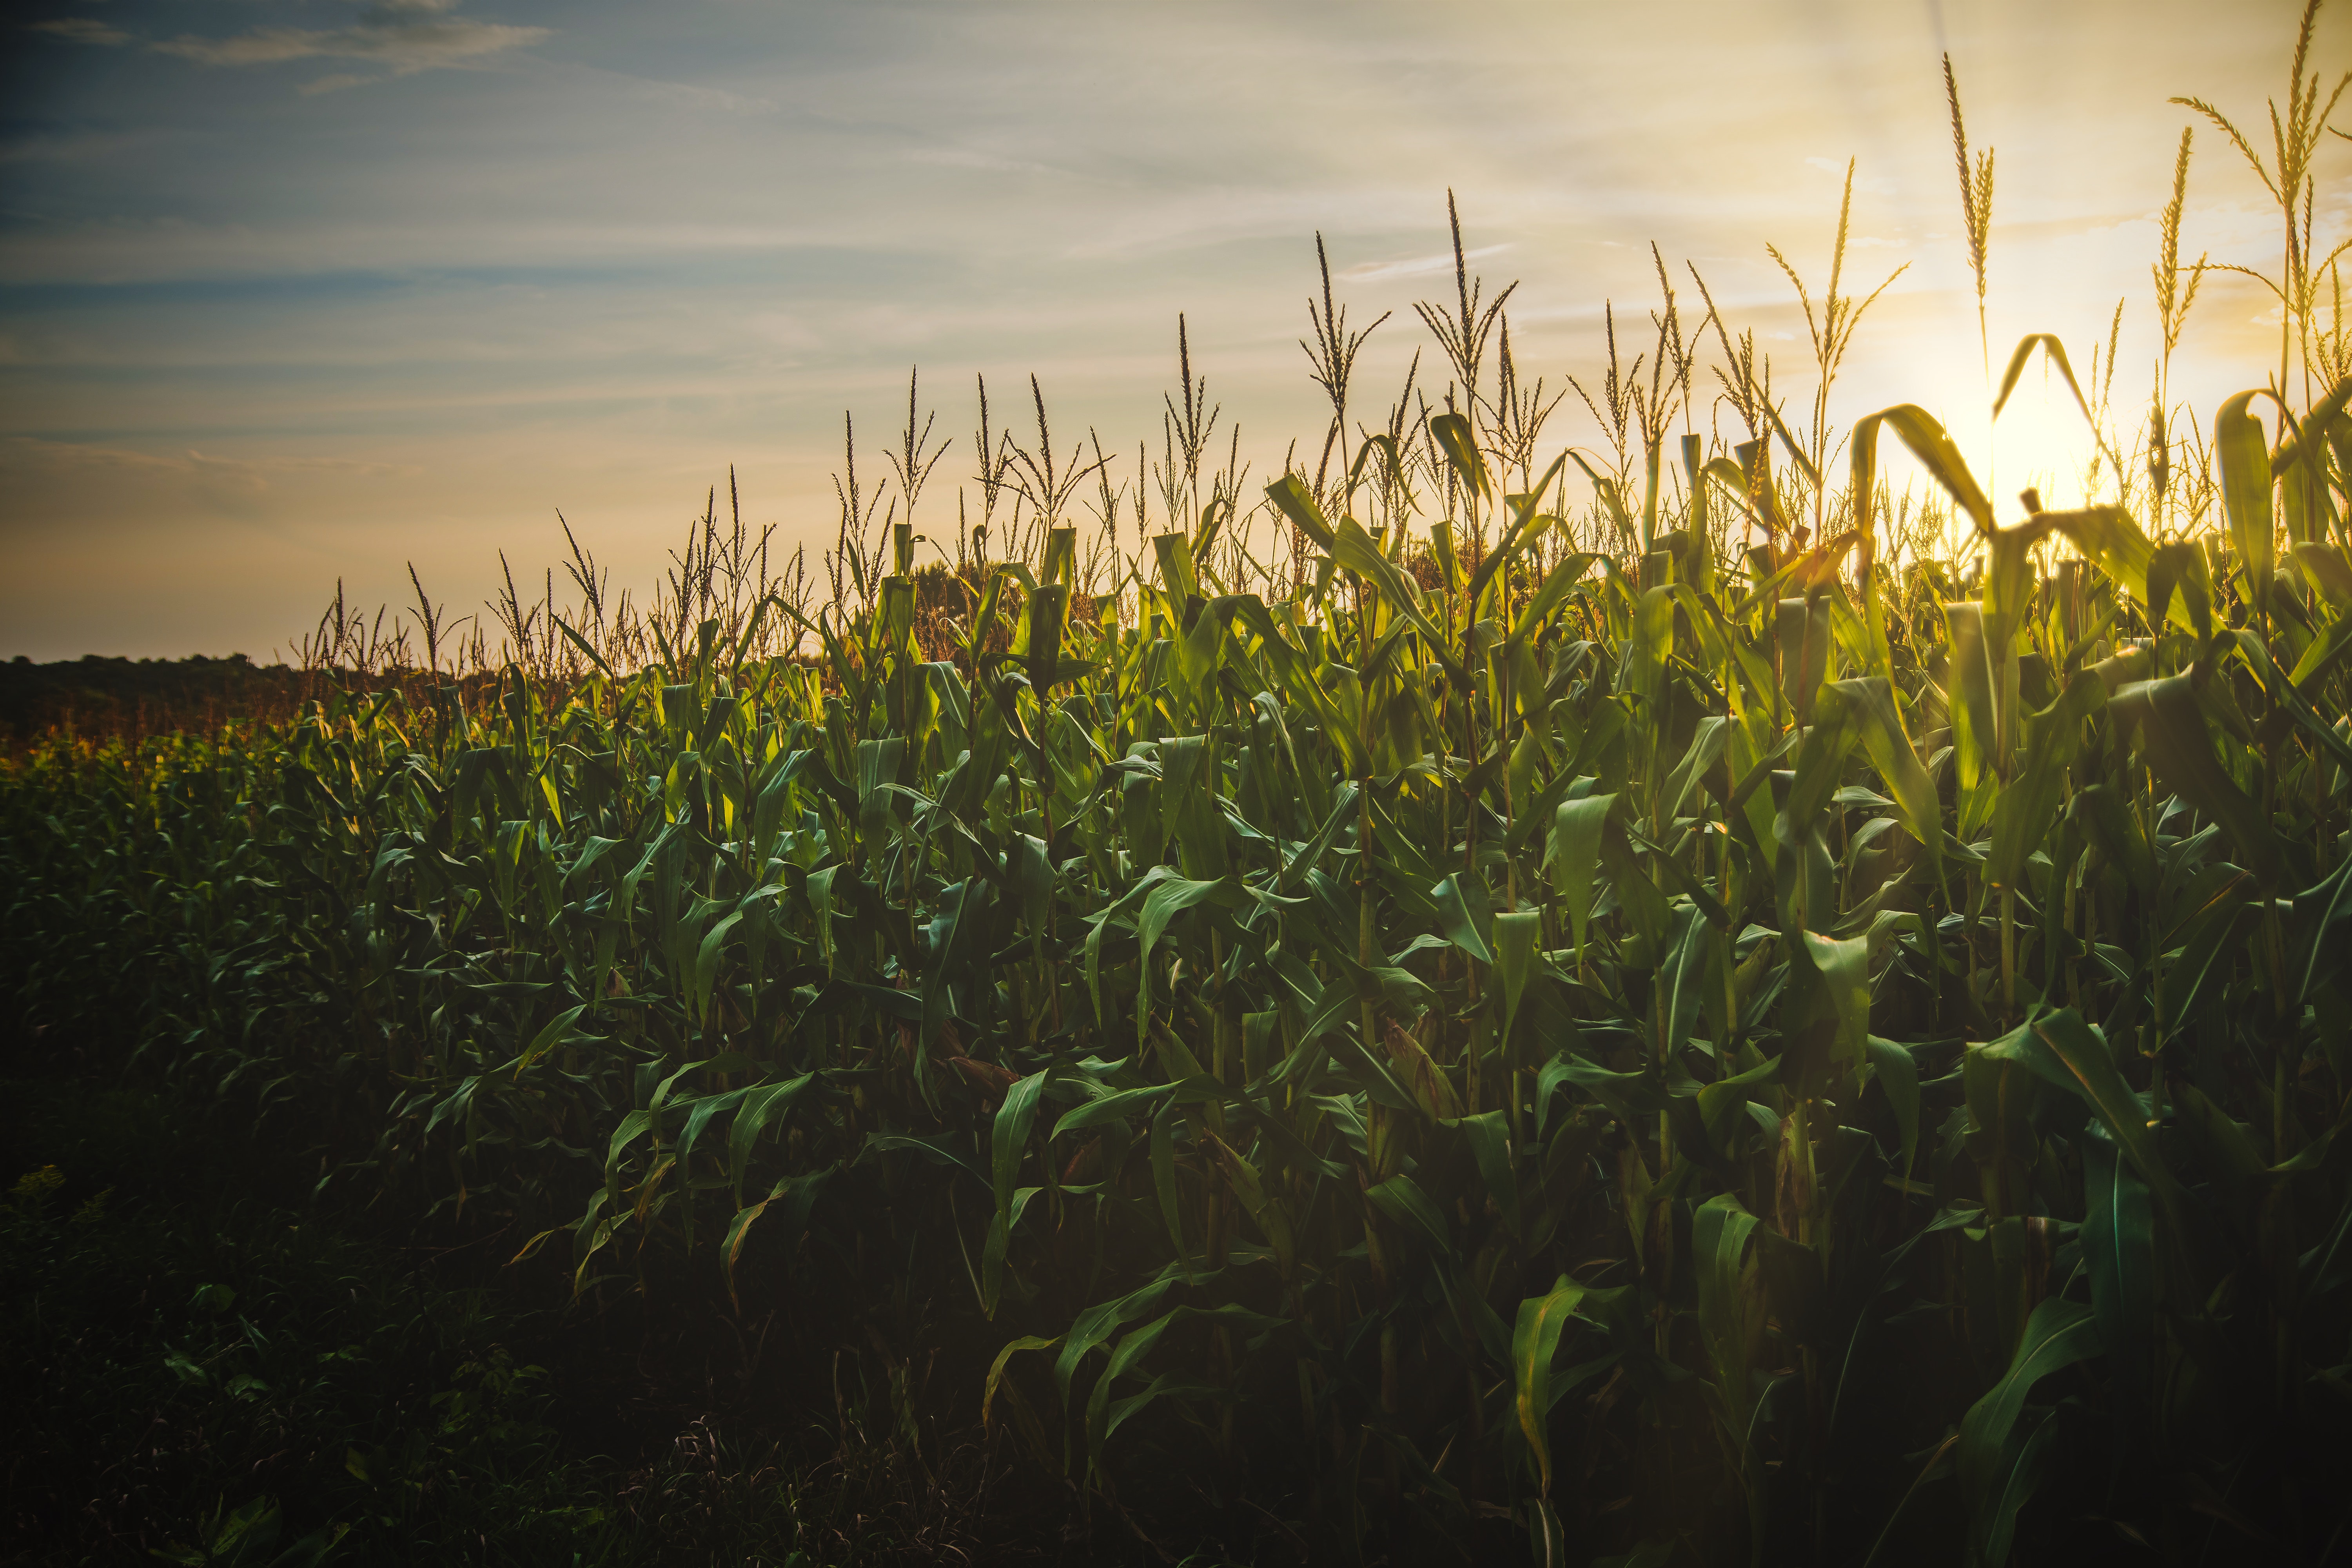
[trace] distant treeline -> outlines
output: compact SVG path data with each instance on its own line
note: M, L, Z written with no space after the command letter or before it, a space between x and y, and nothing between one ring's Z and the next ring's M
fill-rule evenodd
M59 729L92 737L136 737L171 730L206 729L236 720L267 720L286 718L301 703L332 689L394 683L399 677L294 667L280 663L258 667L242 653L218 658L197 655L177 659L89 656L74 660L38 664L23 656L0 665L0 742L21 742Z

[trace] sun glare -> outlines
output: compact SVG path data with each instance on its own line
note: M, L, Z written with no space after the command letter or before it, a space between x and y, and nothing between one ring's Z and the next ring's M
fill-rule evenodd
M1948 365L1927 360L1917 375L1918 393L1902 400L1918 402L1942 423L1991 504L1996 521L2004 527L2022 521L2021 491L2034 489L2042 510L2070 510L2115 498L2114 472L2098 458L2098 441L2063 376L2042 363L2027 367L1996 420L1989 418L1990 389L1979 392L1983 375L1969 342L1966 355L1956 355ZM1898 498L1908 489L1914 499L1942 506L1948 499L1937 482L1892 437L1882 437L1879 458L1882 481ZM1938 551L1966 558L1975 553L1964 521L1955 516Z
M2036 489L2046 510L2076 509L2098 499L2084 487L2098 448L2094 433L2062 377L2026 372L1992 428L1990 463L1979 473L2000 519L2009 521L2019 493L2029 487ZM2114 475L2101 472L2099 489L2112 492Z

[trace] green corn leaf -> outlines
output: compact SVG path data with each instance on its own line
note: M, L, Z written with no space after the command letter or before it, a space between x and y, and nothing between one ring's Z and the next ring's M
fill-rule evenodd
M1465 489L1482 498L1492 494L1492 486L1484 459L1475 444L1474 433L1467 418L1460 414L1447 413L1433 416L1429 422L1430 432L1437 440L1446 458Z
M1618 690L1635 694L1654 708L1662 697L1666 660L1673 648L1675 595L1670 584L1644 590L1637 603L1627 644L1625 659L1620 669Z
M2156 775L2227 832L2249 868L2267 883L2280 872L2280 859L2274 833L2255 804L2221 767L2214 752L2191 673L2126 685L2110 701L2122 720L2137 726L2143 749Z
M1055 1376L1063 1399L1066 1404L1071 1378L1087 1355L1116 1335L1124 1326L1153 1311L1174 1282L1164 1277L1123 1296L1084 1310L1076 1316L1063 1338L1063 1349L1055 1364Z
M1365 1190L1365 1198L1393 1223L1425 1240L1440 1258L1446 1256L1453 1246L1449 1226L1424 1190L1410 1175L1400 1173Z
M1489 606L1487 593L1502 573L1539 538L1549 521L1538 511L1541 498L1564 466L1566 453L1547 470L1530 491L1506 497L1508 521L1496 543L1470 574L1465 595L1475 616L1501 619L1500 605Z
M1784 450L1804 478L1808 485L1817 491L1822 487L1821 471L1807 455L1802 445L1790 430L1780 414L1777 404L1768 401L1762 405L1773 431L1780 437Z
M1758 1222L1731 1194L1723 1194L1699 1205L1693 1215L1692 1258L1696 1276L1701 1338L1716 1373L1715 1389L1723 1404L1726 1425L1731 1439L1744 1448L1755 1398L1750 1374L1762 1321L1759 1271L1742 1264Z
M2318 988L2347 971L2345 944L2335 927L2352 919L2352 858L2339 863L2336 870L2315 886L2296 895L2293 901L2294 941L2287 973L2290 984L2289 1000L2298 1006L2311 1000Z
M737 1208L741 1209L744 1181L757 1141L771 1124L782 1119L816 1079L816 1073L808 1072L772 1085L756 1085L747 1090L730 1128L728 1157Z
M2297 541L2291 546L2294 558L2308 581L2340 611L2352 610L2352 561L2340 547L2319 542ZM2300 666L2296 679L2301 680ZM2338 622L2339 627L2348 623Z
M1062 653L1070 590L1061 583L1051 582L1042 585L1029 601L1027 611L1029 626L1025 646L1029 677L1041 692L1048 690L1064 678Z
M738 1109L750 1090L746 1087L701 1097L691 1103L684 1127L676 1142L674 1153L682 1166L688 1162L703 1131L719 1114Z
M925 1065L947 1022L950 1009L950 987L959 972L974 959L986 939L987 921L995 902L994 889L980 878L971 878L941 892L930 929L931 954L923 974L919 998L924 1049L917 1055L919 1084L925 1082ZM813 897L820 877L822 873L810 877Z
M603 657L567 622L561 616L552 616L552 623L575 647L609 679L620 679Z
M1465 883L1459 873L1447 876L1431 889L1447 941L1468 956L1482 963L1493 964L1496 959L1487 941L1494 918L1490 898L1484 885L1475 880Z
M2233 1211L2249 1212L2267 1173L2267 1164L2246 1126L2234 1119L2189 1082L2178 1086L2176 1123L2198 1154L2197 1164Z
M2156 860L2128 802L2114 785L2095 783L2077 792L2068 809L2068 817L2111 864L2120 868L2141 897L2153 898L2158 890Z
M2104 1349L2094 1308L2062 1297L2050 1297L2035 1307L2006 1372L1993 1388L1972 1405L1962 1422L1956 1457L1961 1484L1983 1529L1990 1508L1997 1506L2004 1450L2032 1389L2042 1378L2096 1354Z
M2194 541L2176 541L2155 548L2150 553L2145 602L2152 630L2175 618L2194 631L2200 641L2210 638L2212 628L2212 592L2204 552Z
M1815 829L1839 786L1847 756L1857 737L1846 682L1824 685L1815 706L1812 723L1800 746L1793 782L1775 820L1774 836L1780 844L1800 847Z
M1132 1115L1156 1112L1161 1103L1178 1091L1179 1084L1157 1084L1109 1093L1086 1101L1065 1113L1054 1125L1050 1136L1055 1140L1066 1134L1122 1121Z
M2059 1411L2052 1410L2029 1418L2025 1436L2005 1472L1999 1478L1978 1517L1976 1562L1988 1565L2006 1564L2011 1559L2011 1548L2018 1512L2042 1483L2053 1462L2053 1453L2062 1427Z
M2083 1142L2085 1214L2082 1234L2083 1253L2102 1343L2112 1352L2111 1372L2120 1388L2134 1399L2146 1397L2155 1323L2152 1217L2147 1186L2127 1162L2118 1159L2116 1143L2100 1130Z
M1563 1082L1583 1089L1610 1110L1624 1124L1631 1128L1645 1118L1670 1111L1673 1102L1654 1070L1614 1072L1583 1058L1563 1053L1538 1070L1537 1100L1539 1107L1548 1103L1554 1089Z
M1985 1058L2020 1062L2044 1080L2081 1097L2092 1110L2152 1194L2184 1258L2197 1235L2187 1194L2159 1154L2145 1103L2120 1077L2105 1040L2072 1008L2039 1014L2021 1026L1981 1047Z
M1854 495L1872 496L1876 490L1876 437L1881 426L1890 428L1983 533L1990 534L1994 528L1991 506L1968 468L1958 449L1940 423L1916 405L1905 404L1887 408L1856 422L1849 437Z
M1039 1097L1044 1091L1047 1074L1041 1071L1018 1079L1008 1089L993 1120L992 1130L992 1167L997 1231L1008 1236L1013 1223L1013 1203L1018 1172L1024 1158ZM983 1281L983 1311L992 1318L1001 1290L1003 1258L1001 1246L995 1248Z
M1564 802L1557 808L1553 868L1555 889L1566 904L1580 963L1585 955L1586 933L1593 900L1593 874L1599 860L1602 834L1617 801L1616 795L1601 795Z
M743 920L743 911L738 910L719 921L705 933L698 946L693 972L693 1015L698 1020L707 1016L719 972L723 946L731 931Z
M1510 1235L1516 1239L1523 1236L1522 1210L1506 1112L1495 1110L1440 1122L1459 1131L1468 1144L1489 1195L1493 1198Z
M570 1008L560 1014L540 1030L519 1058L515 1065L514 1075L519 1080L525 1069L572 1036L579 1020L588 1008L583 1003Z
M1172 1102L1161 1106L1152 1118L1150 1130L1149 1158L1161 1219L1171 1245L1188 1279L1192 1274L1191 1257L1186 1246L1174 1171L1174 1119Z
M2032 552L2047 536L2049 526L2046 519L2012 528L1994 530L1985 540L1988 556L1983 603L1988 632L1996 663L2011 654L2013 633L2030 616L2037 581Z
M1982 779L1996 773L2003 761L1997 742L1995 659L1981 603L1946 604L1943 607L1949 631L1946 684L1959 783L1971 789Z
M1859 1058L1866 1049L1871 1003L1868 966L1870 942L1865 936L1840 942L1807 930L1801 933L1803 952L1821 982L1835 1019L1836 1027L1832 1054L1836 1060Z
M1844 720L1856 734L1870 762L1892 792L1903 826L1925 850L1931 878L1941 883L1942 811L1934 783L1907 734L1889 680L1872 676L1835 683L1842 700Z
M1154 535L1153 544L1162 590L1168 595L1173 610L1181 615L1190 600L1200 596L1200 584L1189 537L1181 531Z
M2011 889L2021 885L2028 856L2041 848L2063 804L2066 781L2079 751L2082 725L2105 704L2105 689L2097 675L2084 671L2075 676L2056 702L2026 719L2023 763L2001 793L1993 811L1990 875L1994 885Z
M1759 1092L1778 1082L1788 1059L1785 1056L1769 1057L1753 1067L1701 1087L1690 1099L1709 1146L1705 1158L1716 1158L1726 1145L1738 1110L1751 1104Z
M2096 433L2097 423L2077 383L2061 340L2053 333L2035 333L2025 336L2017 344L2004 372L1991 412L1996 421L2034 353L2039 349L2056 366L2086 421Z
M1562 1275L1549 1293L1521 1301L1512 1336L1511 1358L1515 1377L1515 1404L1519 1425L1535 1468L1539 1494L1549 1497L1554 1477L1548 1432L1549 1415L1552 1405L1549 1388L1551 1365L1561 1333L1588 1289Z
M1726 717L1709 715L1699 720L1687 752L1667 779L1659 795L1658 820L1671 824L1680 814L1697 781L1720 762L1730 740L1732 721Z
M1129 920L1159 885L1177 875L1165 865L1155 865L1107 908L1086 918L1091 927L1087 932L1087 993L1094 1001L1095 1023L1107 1023L1103 1009L1103 936L1115 920Z
M982 1305L984 1316L992 1318L1001 1297L1003 1273L1013 1231L1018 1227L1030 1203L1044 1189L1038 1185L1015 1188L1003 1206L992 1216L989 1232L983 1245L982 1280Z
M886 1153L903 1151L919 1154L928 1162L964 1172L983 1186L992 1188L992 1179L970 1159L941 1138L924 1138L898 1133L872 1132L866 1135L861 1152Z
M1229 1187L1242 1208L1255 1221L1275 1254L1279 1272L1286 1279L1296 1275L1297 1244L1287 1205L1262 1180L1255 1165L1235 1151L1212 1130L1202 1134L1215 1154Z
M1334 532L1307 487L1296 474L1286 474L1282 479L1268 485L1265 493L1286 517L1327 554L1334 549Z
M1206 901L1232 907L1240 894L1228 879L1189 879L1171 877L1154 886L1145 899L1137 921L1138 942L1146 962L1169 925L1180 914Z
M741 1307L736 1293L738 1266L753 1225L781 1200L784 1203L783 1215L788 1237L796 1238L806 1230L810 1213L837 1168L830 1165L777 1182L768 1197L746 1208L740 1205L721 1243L722 1265L731 1304Z
M1423 639L1428 653L1441 664L1457 687L1466 684L1467 677L1450 651L1444 635L1431 622L1419 603L1418 595L1394 563L1389 561L1353 519L1342 519L1336 530L1330 549L1333 561L1361 577L1394 612L1402 616Z
M2148 575L2156 547L2127 512L2117 507L2101 506L2076 510L2044 514L2038 521L2065 534L2074 544L2134 597L2147 600Z
M2241 933L2253 921L2250 879L2240 875L2212 892L2198 913L2187 924L2179 952L2166 963L2159 987L2163 1018L2176 1030L2191 1020L2208 981L2219 970L2225 977L2231 968L2225 955L2234 951Z
M1104 1447L1123 1423L1165 1395L1177 1394L1213 1399L1231 1397L1230 1391L1207 1384L1186 1373L1171 1371L1158 1374L1141 1393L1113 1401L1109 1392L1121 1377L1130 1374L1172 1327L1188 1321L1205 1321L1244 1331L1262 1330L1278 1322L1234 1302L1213 1308L1178 1307L1157 1321L1124 1335L1089 1397L1087 1424L1090 1471L1101 1472Z
M2235 637L2246 666L2252 669L2277 710L2284 712L2318 749L2331 754L2339 767L2352 771L2352 744L2338 729L2341 720L2333 722L2313 709L2301 688L2317 683L2352 651L2352 621L2341 622L2325 637L2314 638L2305 658L2297 661L2295 677L2283 678L2256 633L2241 627ZM2206 702L2227 694L2226 684L2210 680L2198 694ZM2250 732L2241 738L2258 744Z
M2327 482L2325 433L2329 436L2340 435L2344 428L2343 413L2352 402L2352 376L2340 380L2297 421L2289 411L2282 410L2284 432L2271 458L2273 475L2284 478L2291 468L2300 464L2323 483Z
M1877 1081L1894 1110L1902 1144L1903 1178L1907 1184L1915 1165L1921 1103L1917 1065L1909 1049L1898 1043L1872 1036L1866 1037L1866 1047Z
M1608 513L1622 533L1631 542L1637 537L1636 527L1616 479L1597 470L1583 454L1570 448L1567 455L1587 476Z
M1351 781L1342 783L1335 793L1333 808L1313 838L1296 854L1284 861L1276 884L1278 890L1286 892L1296 887L1305 873L1316 868L1345 828L1359 819L1357 784Z
M2253 398L2271 395L2258 390L2238 394L2225 402L2214 419L2213 446L2221 471L2222 497L2231 539L2239 560L2252 579L2256 605L2266 603L2274 563L2273 474L2263 427L2249 410Z
M1554 613L1601 557L1591 552L1576 552L1565 557L1547 574L1542 583L1519 611L1509 639L1514 646L1524 646L1539 626Z
M1717 928L1699 908L1676 906L1672 914L1673 924L1658 981L1665 1002L1665 1046L1670 1054L1696 1033L1701 1011L1710 1000L1707 981L1714 973L1712 963Z
M1054 1350L1063 1342L1061 1335L1052 1336L1021 1336L1011 1341L1002 1347L992 1363L983 1386L982 1423L984 1431L990 1428L993 1400L1012 1356L1026 1352Z
M1538 952L1542 917L1537 910L1495 914L1492 926L1496 969L1504 984L1505 1008L1503 1037L1507 1048L1524 998L1542 963Z
M1366 993L1379 996L1381 972L1367 972L1360 989L1336 984L1327 988L1326 1004L1302 1032L1306 1042L1317 1042L1339 1061L1356 1087L1376 1103L1399 1111L1430 1113L1348 1027L1349 1018L1360 1012Z

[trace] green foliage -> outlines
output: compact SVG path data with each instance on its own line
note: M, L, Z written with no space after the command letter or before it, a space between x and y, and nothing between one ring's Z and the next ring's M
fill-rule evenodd
M782 1310L819 1353L924 1310L953 1329L1024 1461L1108 1499L1163 1498L1152 1455L1223 1479L1335 1551L1379 1527L1456 1531L1488 1504L1570 1557L1678 1540L1683 1552L2001 1558L2035 1507L2088 1510L2154 1540L2204 1498L2227 1540L2305 1493L2345 1445L2352 1180L2332 1151L2351 1065L2341 659L2286 679L2344 607L2211 552L2152 606L2097 569L1997 565L1987 600L1936 604L1926 575L1846 578L1789 556L1796 610L1696 557L1541 572L1529 501L1460 593L1411 582L1352 518L1327 524L1295 478L1274 499L1322 530L1335 561L1286 600L1201 595L1181 537L1162 541L1160 581L1086 619L1017 563L992 577L986 601L1026 652L932 663L888 611L824 626L824 668L737 657L714 623L668 662L556 694L516 673L496 691L335 698L257 735L36 750L5 775L8 973L29 1014L62 1030L122 1028L178 1082L300 1114L338 1191L414 1192L513 1227L595 1300L712 1269L744 1320ZM2152 574L2127 520L2064 516L2016 530ZM173 1363L192 1386L227 1388L250 1353L217 1332ZM1888 417L1913 446L1957 462L1921 414Z

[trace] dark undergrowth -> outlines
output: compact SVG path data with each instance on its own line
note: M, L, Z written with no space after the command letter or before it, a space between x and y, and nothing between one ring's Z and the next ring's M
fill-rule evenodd
M696 1359L683 1335L655 1342L625 1299L599 1310L510 1277L496 1233L463 1238L448 1222L342 1209L312 1194L316 1176L252 1135L250 1114L178 1102L157 1087L92 1071L29 1070L19 1052L0 1084L0 1562L58 1564L167 1562L242 1565L384 1563L816 1564L1102 1560L1143 1550L1133 1537L1088 1542L1053 1498L1012 1498L978 1436L900 1430L892 1398L907 1375L836 1358L824 1397L761 1405L758 1379L714 1374L712 1366L759 1361L757 1338Z

